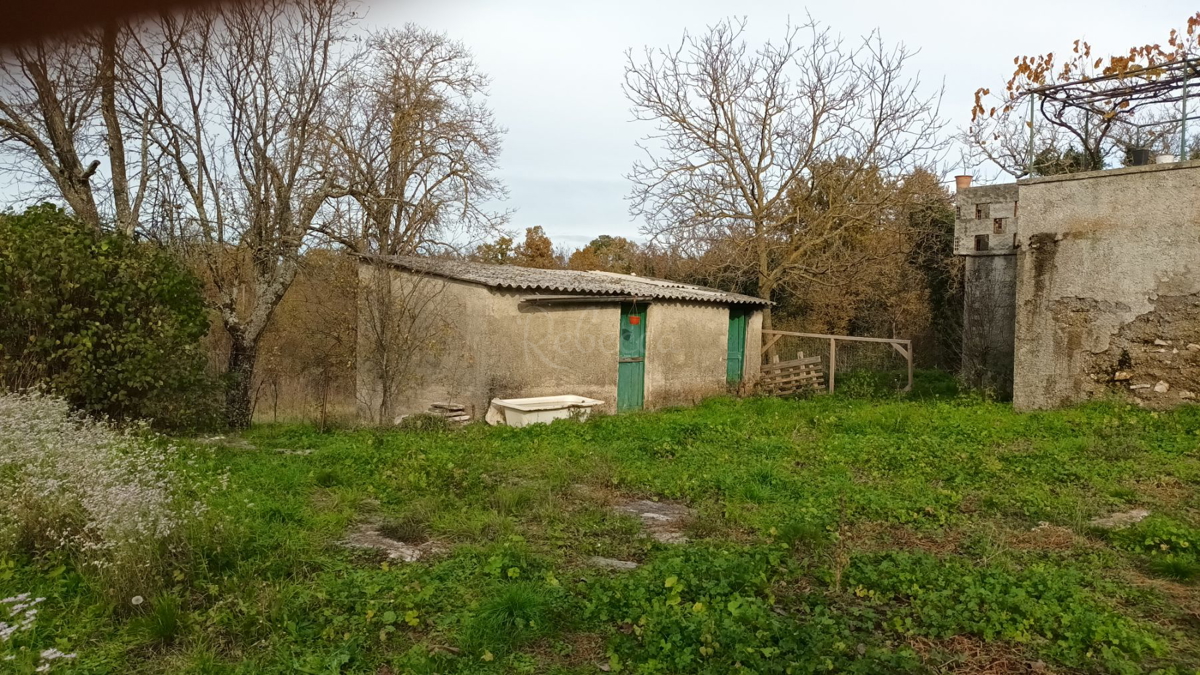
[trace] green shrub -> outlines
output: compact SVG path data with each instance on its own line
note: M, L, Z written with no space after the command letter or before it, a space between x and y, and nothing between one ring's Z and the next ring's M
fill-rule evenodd
M122 235L98 233L52 205L42 205L18 214L0 214L0 384L14 390L41 384L85 411L121 419L148 419L163 427L205 427L218 418L220 401L217 383L205 375L206 358L199 341L209 327L199 281L173 257L156 246L140 243Z

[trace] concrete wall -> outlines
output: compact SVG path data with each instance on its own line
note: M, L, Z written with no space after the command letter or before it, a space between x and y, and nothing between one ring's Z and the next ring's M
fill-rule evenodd
M620 302L536 304L521 301L529 292L503 290L364 265L359 269L364 309L359 311L358 390L360 419L379 424L382 391L377 343L371 343L371 317L380 314L367 306L378 273L392 279L393 297L423 307L413 332L424 337L413 344L415 356L397 369L391 417L424 412L432 402L449 401L465 404L477 419L482 417L491 398L573 394L604 400L606 412L616 411ZM647 408L691 403L726 390L726 357L730 307L716 304L657 301L648 303L645 402ZM747 332L745 380L757 381L761 346L761 311L751 315Z
M1005 399L1012 395L1015 321L1016 266L1014 242L1018 227L1018 186L1013 184L966 188L956 194L955 253L965 257L964 282L964 313L961 376L971 386L991 390Z
M964 270L964 303L961 375L969 386L990 390L1003 399L1011 398L1013 390L1017 270L1017 260L1015 255L994 255L990 256L966 256Z
M763 312L759 310L754 312L750 315L747 325L745 364L743 374L743 393L753 391L761 376L761 368L763 360L762 348L763 344L762 334L763 318Z
M695 402L725 390L726 368L730 311L728 306L705 303L650 303L647 314L646 408Z
M604 410L615 412L619 342L620 303L568 304L534 304L520 302L530 292L491 290L492 308L488 336L492 356L483 376L489 387L480 402L484 407L491 398L533 397L546 395L575 394L605 401Z
M1016 325L1015 408L1026 410L1066 405L1114 391L1148 406L1164 407L1193 399L1200 390L1200 162L1188 162L1037 179L1021 183Z
M359 265L359 301L356 361L356 391L359 419L374 424L388 424L401 415L425 411L431 403L442 401L479 401L487 385L482 376L490 348L485 331L475 330L492 312L493 295L484 287L429 276L413 275L366 265ZM384 413L384 379L390 381L388 412Z

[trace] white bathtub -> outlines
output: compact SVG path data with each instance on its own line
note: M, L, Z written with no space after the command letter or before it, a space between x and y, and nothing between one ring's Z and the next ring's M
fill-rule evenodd
M572 395L552 396L515 399L492 399L486 418L487 422L494 425L502 423L514 427L522 427L530 424L547 423L557 419L573 418L586 419L594 406L603 405L603 401Z

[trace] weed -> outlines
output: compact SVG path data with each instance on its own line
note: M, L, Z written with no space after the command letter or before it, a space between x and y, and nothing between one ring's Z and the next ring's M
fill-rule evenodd
M1193 558L1174 555L1152 558L1149 563L1149 569L1158 576L1181 582L1191 582L1200 576L1200 563Z
M397 426L398 429L417 432L442 432L450 429L450 422L445 418L439 415L431 414L426 413L406 416Z
M494 491L490 498L490 503L495 510L502 515L509 516L518 515L528 509L535 501L535 496L533 488L525 486L501 486Z
M153 600L149 613L135 619L133 623L135 631L151 644L158 646L167 646L174 642L183 628L183 613L179 599L172 595L163 594Z
M541 584L529 582L519 582L498 586L492 595L480 603L464 630L464 647L473 652L489 652L501 654L537 638L546 636L556 629L555 620L555 600L553 590Z
M779 541L786 544L795 549L801 551L815 552L824 549L830 542L830 533L825 527L807 520L791 520L775 528L775 538Z
M330 488L338 486L342 483L342 478L338 472L330 469L324 469L315 473L313 477L314 484L323 488Z
M428 524L416 516L407 516L401 518L384 521L376 529L379 534L390 539L411 544L422 544L428 540Z

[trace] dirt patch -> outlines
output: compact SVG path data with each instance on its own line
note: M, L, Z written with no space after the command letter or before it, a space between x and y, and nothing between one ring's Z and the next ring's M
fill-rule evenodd
M442 543L435 541L428 541L418 544L408 543L387 537L380 533L378 524L363 523L358 526L340 543L349 548L372 550L385 554L388 559L406 562L415 562L445 551L445 547Z
M1044 522L1028 531L1011 533L1004 537L1004 543L1013 549L1031 551L1059 551L1070 550L1078 546L1087 544L1088 540L1068 528Z
M1007 675L1021 673L1050 673L1055 672L1040 661L1031 661L1011 646L1002 643L986 642L973 637L957 636L948 639L934 640L922 638L910 638L909 643L931 672L961 675Z
M633 570L639 567L639 563L598 556L591 556L587 558L587 563L591 566L599 568L620 571L628 571Z
M1196 498L1195 491L1187 484L1172 476L1163 476L1156 479L1135 481L1130 486L1137 492L1143 494L1147 501L1165 508L1174 508L1190 506Z
M689 541L684 531L694 517L693 511L687 507L677 503L662 501L653 501L644 499L619 502L610 507L617 513L639 517L648 535L657 541L669 544L680 544Z
M590 667L605 671L609 669L605 646L606 638L596 633L567 633L558 641L542 640L532 645L531 650L550 663L572 670ZM567 650L561 648L565 643Z
M847 543L853 551L875 553L899 550L920 551L940 556L964 553L964 548L969 549L968 541L971 534L978 533L985 534L997 550L1008 549L1026 551L1062 551L1094 544L1085 537L1066 527L1042 523L1028 530L1017 530L997 524L980 530L972 531L955 529L927 532L918 531L904 526L881 523L866 523L855 527L845 535Z
M899 550L918 550L937 555L957 553L964 537L962 532L954 530L935 532L920 532L904 526L875 522L869 522L853 527L846 535L846 541L852 550L871 553Z

